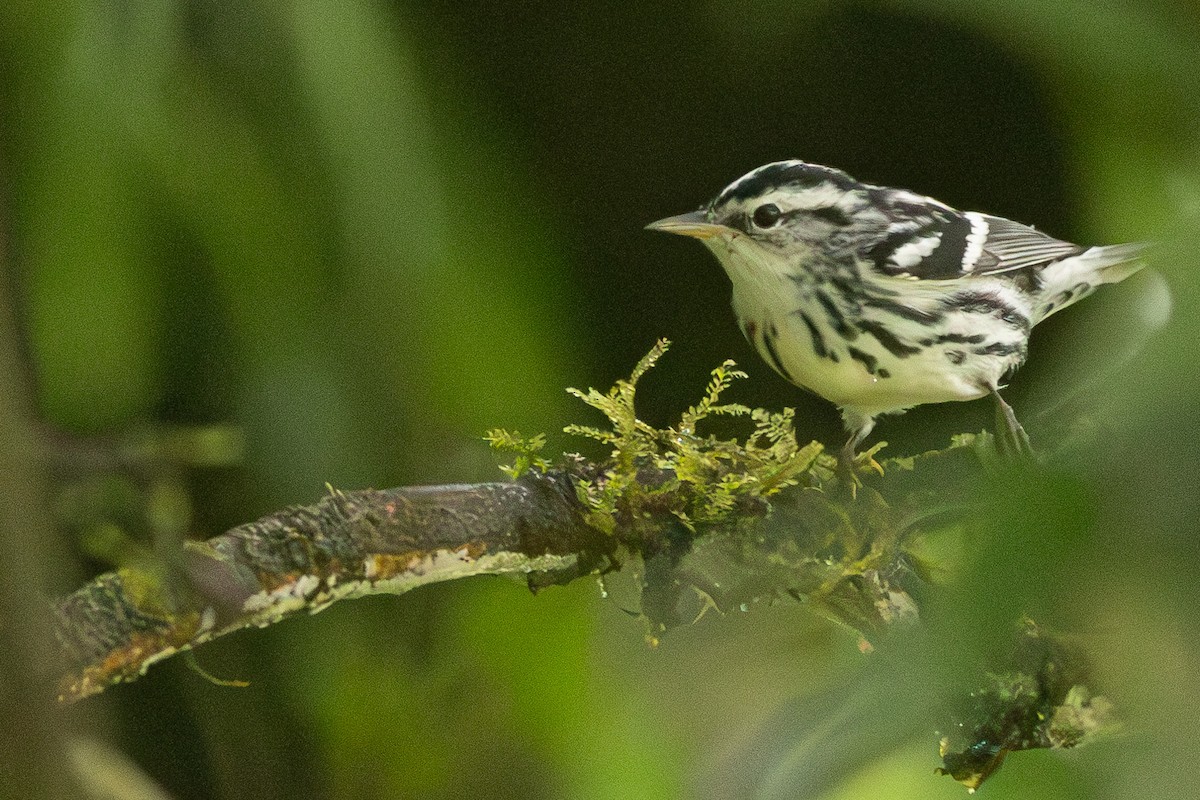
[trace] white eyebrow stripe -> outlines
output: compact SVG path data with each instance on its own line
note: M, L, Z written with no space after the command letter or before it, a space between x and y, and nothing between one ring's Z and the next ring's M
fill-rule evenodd
M815 186L801 189L785 187L771 191L751 200L746 201L746 208L750 211L763 204L772 203L779 207L782 212L787 213L799 210L810 210L830 207L839 204L848 193L831 182L824 182Z

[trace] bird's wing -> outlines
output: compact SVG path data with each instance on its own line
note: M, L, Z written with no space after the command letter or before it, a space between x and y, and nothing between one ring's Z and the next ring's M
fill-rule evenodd
M894 215L878 243L865 254L877 270L886 275L922 280L953 279L1014 271L1043 265L1083 252L1085 248L1050 237L1030 227L1002 218L974 212L958 212L932 200L925 199L922 203L895 204Z
M966 214L967 218L974 217L986 225L986 234L983 240L981 254L966 271L973 274L989 274L1013 271L1042 265L1084 252L1086 248L1051 237L1033 228L1004 218L982 214Z

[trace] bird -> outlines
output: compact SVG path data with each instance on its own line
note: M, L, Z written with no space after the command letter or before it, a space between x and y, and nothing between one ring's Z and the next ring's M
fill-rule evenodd
M871 434L878 418L926 404L994 397L1002 427L997 429L997 443L1007 452L1032 456L1029 439L1001 391L1026 359L1031 331L1040 322L1092 293L1099 285L1120 282L1142 268L1145 242L1086 247L1052 237L1032 227L987 213L958 210L914 191L862 183L841 170L798 160L784 160L758 167L729 184L701 209L652 222L648 229L697 238L712 251L732 282L732 304L741 331L765 362L784 379L837 405L849 436L838 460L852 475L856 449Z

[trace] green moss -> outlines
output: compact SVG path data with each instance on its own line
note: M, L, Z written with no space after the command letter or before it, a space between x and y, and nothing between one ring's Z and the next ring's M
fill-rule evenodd
M511 453L515 455L513 463L499 466L504 473L515 479L532 470L544 471L549 468L550 462L538 454L546 445L546 434L538 434L531 437L523 437L519 432L500 429L491 429L483 437L490 445L493 451L499 453Z
M747 376L729 359L713 370L702 398L669 427L657 429L638 418L635 402L638 382L668 350L669 342L663 338L637 363L629 378L620 380L607 391L568 389L569 393L601 412L607 419L607 427L573 424L563 429L566 433L592 439L612 447L610 458L603 464L574 470L578 494L592 525L614 535L620 530L635 535L644 519L659 520L666 511L688 530L695 534L697 526L725 522L746 502L754 502L798 483L812 480L824 447L819 442L797 445L791 408L775 412L722 401L722 396L734 382ZM513 479L531 470L547 471L551 463L540 455L546 441L544 433L529 437L496 428L484 436L497 453L516 454L513 462L500 468ZM706 419L719 416L749 417L755 427L743 441L701 434L698 430Z
M565 432L590 438L612 447L610 459L597 473L578 481L579 493L594 526L613 533L624 523L636 531L642 518L660 518L663 511L669 512L685 529L695 534L698 526L725 522L747 502L755 502L810 477L823 447L819 442L797 445L791 408L777 413L722 401L722 396L734 382L747 376L729 359L712 371L702 399L683 413L677 423L665 428L656 428L639 419L635 406L637 382L667 351L670 343L664 338L639 362L628 379L619 380L608 392L567 390L606 416L608 428L579 425L568 425ZM722 439L699 432L705 420L719 416L749 417L755 426L744 441Z

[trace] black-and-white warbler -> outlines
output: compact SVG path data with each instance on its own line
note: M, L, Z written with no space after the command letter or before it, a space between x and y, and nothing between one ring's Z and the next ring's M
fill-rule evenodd
M1098 285L1122 280L1140 269L1141 243L1087 248L1056 239L1027 226L988 214L957 211L938 201L906 191L861 183L839 170L795 160L767 164L734 181L702 210L657 221L648 228L698 238L715 254L733 282L733 306L742 331L765 361L787 380L838 405L850 436L842 455L846 465L879 416L923 404L994 397L1006 424L1009 446L1027 449L1028 440L999 389L1025 360L1031 329L1040 321L1091 293Z

